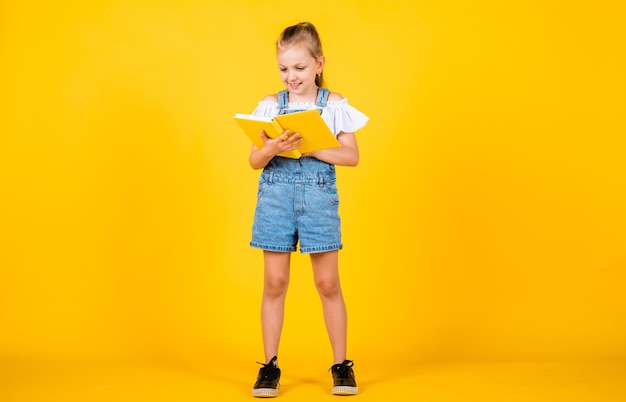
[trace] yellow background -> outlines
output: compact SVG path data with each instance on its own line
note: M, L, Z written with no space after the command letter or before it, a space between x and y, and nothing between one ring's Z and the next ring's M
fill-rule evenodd
M262 359L259 311L262 283L262 252L248 247L258 173L247 166L249 141L232 120L234 113L249 113L263 96L281 90L273 44L283 27L308 19L318 26L326 52L326 83L372 119L358 135L362 157L358 168L338 168L345 250L340 255L343 285L349 312L349 359L370 362L394 362L533 359L624 359L626 355L626 73L624 7L615 1L444 1L440 2L318 1L290 3L266 1L151 1L27 2L11 0L0 3L0 361L46 360L188 362L235 361L253 380L256 360ZM329 367L332 359L307 257L294 254L281 359L286 362L306 361Z

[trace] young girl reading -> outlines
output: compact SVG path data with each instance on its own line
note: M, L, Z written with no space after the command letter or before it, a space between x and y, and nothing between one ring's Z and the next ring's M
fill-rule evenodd
M277 156L282 152L299 148L301 141L299 133L285 132L274 140L260 132L264 145L260 150L253 146L249 159L252 169L263 169L259 179L258 196L250 245L263 250L264 260L264 286L261 313L263 342L266 362L259 371L252 393L256 397L277 397L281 372L276 361L283 323L285 299L290 278L290 254L295 251L299 242L300 252L310 254L315 284L322 303L324 318L334 357L334 363L330 369L333 379L332 393L338 395L352 395L358 392L351 360L346 360L347 338L347 313L341 288L338 266L338 252L342 247L335 173L335 165L357 166L359 155L355 132L366 124L368 117L350 105L342 96L323 87L323 70L325 63L318 31L311 23L303 22L285 29L277 40L276 51L280 77L287 88L277 94L268 96L259 103L253 114L269 117L304 110L317 109L342 146L309 153L298 159Z

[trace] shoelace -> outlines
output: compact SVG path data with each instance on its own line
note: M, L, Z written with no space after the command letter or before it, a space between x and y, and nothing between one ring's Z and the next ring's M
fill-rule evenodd
M338 373L340 377L345 377L347 376L349 371L348 369L352 367L354 365L353 361L349 360L346 360L340 364L333 365L329 370L329 371L335 369Z
M274 357L267 364L258 362L256 362L264 367L260 369L261 379L263 380L272 380L276 378L277 376L278 371L275 362L278 358Z

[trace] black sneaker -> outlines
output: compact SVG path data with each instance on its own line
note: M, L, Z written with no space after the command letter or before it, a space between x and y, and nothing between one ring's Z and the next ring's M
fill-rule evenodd
M278 358L275 356L266 364L260 363L263 367L259 369L257 380L253 387L252 394L253 397L259 397L266 398L278 396L279 380L280 380L281 370L276 366L275 362Z
M355 395L358 393L358 389L352 367L354 362L346 359L343 363L334 365L330 368L333 378L333 383L332 393L335 395Z

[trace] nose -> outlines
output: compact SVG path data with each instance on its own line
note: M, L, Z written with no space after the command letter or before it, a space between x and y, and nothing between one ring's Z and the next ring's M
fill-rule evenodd
M288 75L288 81L290 81L291 82L296 80L297 79L297 75L295 71L291 70Z

